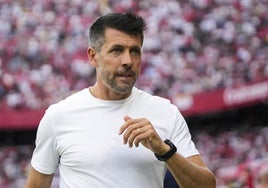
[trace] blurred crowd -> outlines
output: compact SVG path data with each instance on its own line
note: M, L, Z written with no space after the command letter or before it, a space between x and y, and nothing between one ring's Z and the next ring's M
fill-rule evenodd
M196 139L197 146L204 159L210 168L215 174L217 177L217 188L258 188L257 184L258 184L259 173L262 169L268 171L268 127L261 127L254 128L244 127L243 129L235 128L232 130L220 133L215 135L211 135L206 132L199 132ZM268 187L268 180L265 185Z
M0 187L3 188L20 188L24 186L27 175L27 171L29 168L29 163L31 156L32 151L33 149L31 145L24 145L22 146L0 146Z
M217 178L217 188L258 188L256 185L260 183L260 174L266 172L266 178L265 180L268 186L268 145L267 147L268 139L268 127L261 127L249 128L238 125L232 130L219 132L214 135L209 134L206 132L200 132L197 134L193 134L193 137L199 150L210 169L214 172ZM33 147L32 145L19 145L15 146L0 146L0 188L21 188L25 182L29 168L31 155ZM58 183L58 176L56 173L52 187L57 187Z
M137 86L151 93L172 99L178 94L204 92L230 86L241 85L268 78L268 2L264 0L144 0L137 1L133 0L56 0L21 0L17 1L9 0L0 0L0 108L25 109L38 109L43 108L80 89L88 86L94 82L95 71L88 63L86 52L88 45L88 26L98 16L113 11L123 12L121 11L132 10L145 18L148 25L146 32L143 59L140 78L137 82Z

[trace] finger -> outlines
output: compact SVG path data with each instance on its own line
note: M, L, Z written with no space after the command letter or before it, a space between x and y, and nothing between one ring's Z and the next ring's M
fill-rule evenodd
M127 116L125 116L124 119L126 121L131 120L129 119L133 119L131 117Z
M144 140L148 138L149 138L151 132L149 132L147 131L151 128L150 127L149 125L146 125L140 128L138 128L132 131L132 132L129 136L127 141L128 141L130 147L132 147L134 142L136 147L138 147L139 143Z
M136 135L141 133L137 133L137 130L136 129L144 127L143 131L141 132L144 132L145 131L147 126L149 126L150 128L148 121L149 123L149 121L143 118L139 119L134 119L128 120L129 125L130 124L126 129L123 136L124 142L124 144L129 143L130 146L132 146L136 136L138 136Z
M130 141L129 140L130 136L132 136L131 139L134 135L134 137L139 133L140 129L142 126L143 125L138 122L131 122L131 123L124 132L123 136L124 144L125 144Z
M128 137L127 141L129 145L129 147L132 147L133 145L134 140L138 137L139 134L140 136L141 132L141 128L136 128L138 129L133 130L129 136Z
M134 141L134 145L137 147L138 147L140 143L148 145L150 142L151 141L150 132L146 131L146 132L141 133L135 137Z
M147 125L141 128L140 130L140 134L135 137L134 142L135 146L138 147L140 142L142 142L143 146L145 143L147 146L148 142L149 144L153 135L154 131L151 127L151 126L147 124Z
M125 123L120 127L118 134L120 135L127 129L130 124L129 120L131 120L132 119L128 116L125 116L124 119Z

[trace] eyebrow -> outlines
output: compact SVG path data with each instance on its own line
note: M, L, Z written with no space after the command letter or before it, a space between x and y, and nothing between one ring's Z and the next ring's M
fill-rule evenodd
M141 47L136 45L132 46L127 46L119 44L115 44L111 46L110 49L115 48L125 48L126 47L131 49L129 50L133 50L133 49L141 51L142 48Z

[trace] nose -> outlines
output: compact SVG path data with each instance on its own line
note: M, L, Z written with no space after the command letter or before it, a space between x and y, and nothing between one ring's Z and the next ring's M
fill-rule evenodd
M130 52L126 52L123 54L122 61L122 65L125 66L132 66L133 62L132 63L132 58Z

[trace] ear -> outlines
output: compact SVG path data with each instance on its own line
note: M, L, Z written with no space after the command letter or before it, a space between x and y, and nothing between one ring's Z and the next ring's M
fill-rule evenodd
M87 51L88 58L91 65L95 67L97 67L97 60L96 62L97 57L97 53L95 49L91 47L89 47Z

